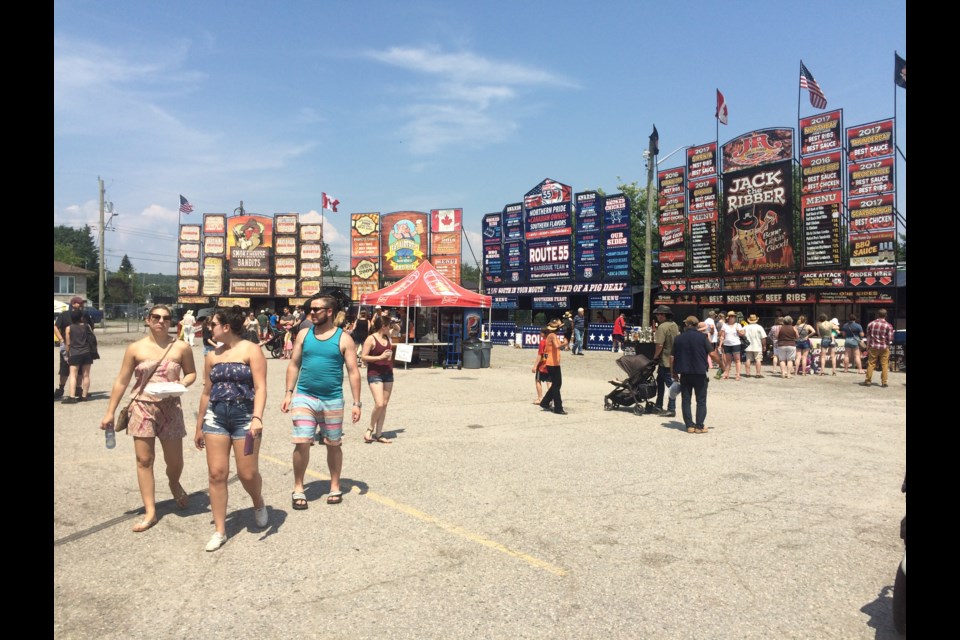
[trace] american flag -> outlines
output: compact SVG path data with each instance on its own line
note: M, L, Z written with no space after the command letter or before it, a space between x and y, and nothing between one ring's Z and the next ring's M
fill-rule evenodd
M800 87L805 88L809 90L809 98L812 106L818 109L824 109L827 105L827 101L823 92L811 73L801 61L800 74Z
M185 214L191 213L194 209L193 205L184 197L180 194L180 203L179 212Z

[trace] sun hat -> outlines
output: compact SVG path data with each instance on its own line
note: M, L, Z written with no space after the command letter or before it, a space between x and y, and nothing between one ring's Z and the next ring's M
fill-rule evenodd
M734 311L731 310L727 312L726 317L734 316L735 318L737 315L738 314Z
M553 320L547 324L545 328L548 332L555 332L561 328L562 324L559 320Z
M693 328L697 327L700 322L696 316L691 315L687 317L684 321L685 326L691 327Z
M672 315L672 311L669 307L664 305L660 305L653 311L654 315L659 314L668 315Z
M759 319L755 314L751 314L747 319L748 323L757 323Z

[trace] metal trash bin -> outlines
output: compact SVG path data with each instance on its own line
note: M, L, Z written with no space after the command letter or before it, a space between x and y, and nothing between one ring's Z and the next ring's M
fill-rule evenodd
M492 345L492 341L481 341L481 368L490 368L490 361Z
M469 338L463 341L462 346L463 352L462 365L464 369L479 369L482 365L482 345L481 341L475 338Z

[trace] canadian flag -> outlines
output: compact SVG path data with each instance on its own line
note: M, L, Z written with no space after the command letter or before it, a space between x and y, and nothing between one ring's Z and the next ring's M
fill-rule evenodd
M322 209L328 209L334 212L337 212L337 207L340 203L340 201L334 197L330 196L324 192L322 192Z
M717 88L716 92L717 96L717 107L715 116L720 123L726 125L728 124L728 108L722 93Z

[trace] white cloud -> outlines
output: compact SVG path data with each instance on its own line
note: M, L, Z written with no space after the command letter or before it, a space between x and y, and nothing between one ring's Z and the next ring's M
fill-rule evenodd
M467 80L478 83L493 82L520 85L542 84L564 86L575 86L572 82L550 72L522 65L488 59L469 52L455 53L443 53L436 47L421 48L393 47L384 51L369 51L366 56L384 63L418 72Z

